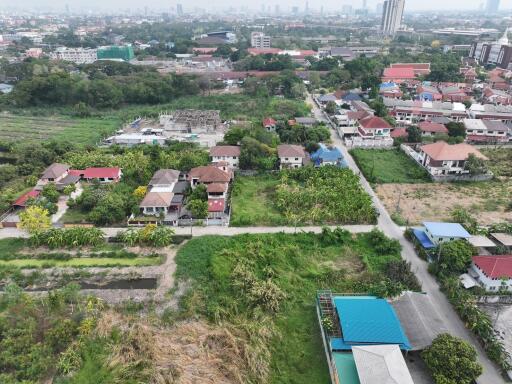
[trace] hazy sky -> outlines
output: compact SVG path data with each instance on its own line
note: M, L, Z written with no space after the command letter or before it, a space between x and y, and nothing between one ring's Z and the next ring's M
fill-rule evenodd
M303 9L307 0L190 0L146 0L142 1L138 0L17 0L13 2L9 0L0 0L0 12L2 8L2 4L20 7L33 7L50 6L54 9L64 8L65 4L69 4L70 8L81 9L89 7L108 9L127 8L129 7L133 9L146 7L156 9L161 9L167 7L172 7L181 2L185 10L190 9L196 6L207 8L216 7L235 6L233 7L247 6L252 9L260 9L261 4L269 5L273 8L275 4L279 4L282 9L286 9L292 6L298 6ZM406 11L421 10L454 9L478 9L479 5L486 2L486 0L406 0ZM360 8L364 0L309 0L309 9L319 9L322 4L327 9L341 9L342 5L349 4L356 8ZM508 9L512 8L512 0L500 0L500 8L504 9ZM368 7L374 10L377 3L384 0L367 0Z

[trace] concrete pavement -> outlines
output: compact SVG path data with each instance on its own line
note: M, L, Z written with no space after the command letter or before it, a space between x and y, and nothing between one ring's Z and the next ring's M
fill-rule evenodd
M361 173L354 160L348 151L335 129L331 125L331 136L333 144L341 148L346 156L346 160L350 169L360 176L361 184L365 190L371 197L375 206L380 214L378 221L378 227L389 237L397 239L402 246L402 258L411 263L411 267L421 283L423 291L427 293L444 322L446 327L452 335L462 338L469 342L476 348L478 355L478 359L483 367L483 372L476 382L480 384L500 384L506 382L499 373L499 369L494 363L490 361L481 345L472 332L468 330L445 296L441 291L436 279L428 271L428 264L417 256L416 252L410 242L404 237L403 230L398 227L391 219L387 211L367 181ZM313 112L316 118L330 125L323 112L312 99L308 94L308 100L313 106Z
M287 227L229 227L213 226L203 227L194 226L190 227L178 227L174 228L176 235L187 235L192 234L192 236L216 235L231 236L249 233L253 234L274 233L282 232L287 233L293 233L303 231L307 232L320 233L323 227L321 226ZM25 231L15 228L4 228L0 230L0 239L15 237L29 237ZM369 232L376 226L372 225L348 225L340 227L352 233L362 233ZM126 230L126 227L113 228L112 226L107 228L101 228L107 237L114 236L120 231ZM341 226L327 226L333 229Z

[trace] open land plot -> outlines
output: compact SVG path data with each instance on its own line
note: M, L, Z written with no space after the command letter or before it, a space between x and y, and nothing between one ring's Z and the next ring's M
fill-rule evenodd
M69 141L78 144L96 144L104 137L118 129L120 125L120 120L116 118L94 119L96 118L85 118L81 119L62 116L48 117L43 117L23 116L7 114L2 114L0 117L0 141L30 142L54 140L61 141Z
M383 184L376 187L377 194L389 212L394 214L398 206L400 215L411 224L418 224L424 221L449 221L452 210L460 206L476 216L480 225L487 225L507 221L512 222L512 211L507 211L512 195L512 180L494 181L470 183L442 183L420 184Z
M487 225L502 222L512 222L512 213L510 206L512 199L512 149L485 149L481 151L489 158L488 166L495 175L496 180L481 182L440 183L420 184L381 184L376 187L376 192L390 213L394 213L399 208L400 215L411 224L418 224L424 221L449 221L453 208L461 207L475 216L481 225Z
M357 148L350 151L359 168L367 180L372 183L423 183L431 181L427 172L414 161L398 148L390 149L363 149Z
M345 233L341 241L329 242L326 237L309 233L281 234L241 235L233 237L209 236L192 239L179 250L176 258L177 268L176 273L177 283L188 282L189 289L180 302L180 313L186 314L187 318L204 319L213 324L222 324L244 341L241 349L251 352L251 360L243 371L246 378L257 376L255 382L276 383L329 383L329 376L315 309L316 290L331 289L335 292L362 292L368 289L368 285L381 280L386 261L400 260L399 253L379 256L369 242L369 234L352 235ZM257 298L260 287L266 294L266 299Z
M232 226L265 226L290 225L299 226L313 224L371 224L375 223L377 216L370 197L363 189L359 183L359 179L350 169L342 169L331 166L326 166L321 168L305 167L299 169L282 171L278 174L268 175L238 177L232 191Z
M277 226L286 224L286 219L274 204L275 194L276 189L279 183L279 176L270 174L268 175L246 176L241 176L236 178L232 191L232 209L231 226L240 226L251 225L254 223L264 226Z

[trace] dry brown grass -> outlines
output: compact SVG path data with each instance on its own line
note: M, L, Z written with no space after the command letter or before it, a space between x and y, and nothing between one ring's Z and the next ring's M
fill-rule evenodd
M100 336L107 336L116 328L122 333L121 342L115 346L108 363L113 367L123 367L128 373L130 368L135 368L145 376L150 384L192 384L199 383L238 384L256 382L265 382L268 374L268 363L262 364L258 347L251 347L249 341L231 326L213 326L199 320L178 322L172 326L161 326L155 325L144 319L124 316L115 312L107 311L98 322L97 331ZM263 368L262 373L254 370L259 368Z

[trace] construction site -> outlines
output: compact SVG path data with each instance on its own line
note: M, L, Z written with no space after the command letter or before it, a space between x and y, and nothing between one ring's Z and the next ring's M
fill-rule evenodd
M159 122L164 131L201 134L204 133L213 133L224 127L220 118L220 110L202 110L184 109L182 110L176 110L173 114L161 113L159 117Z

